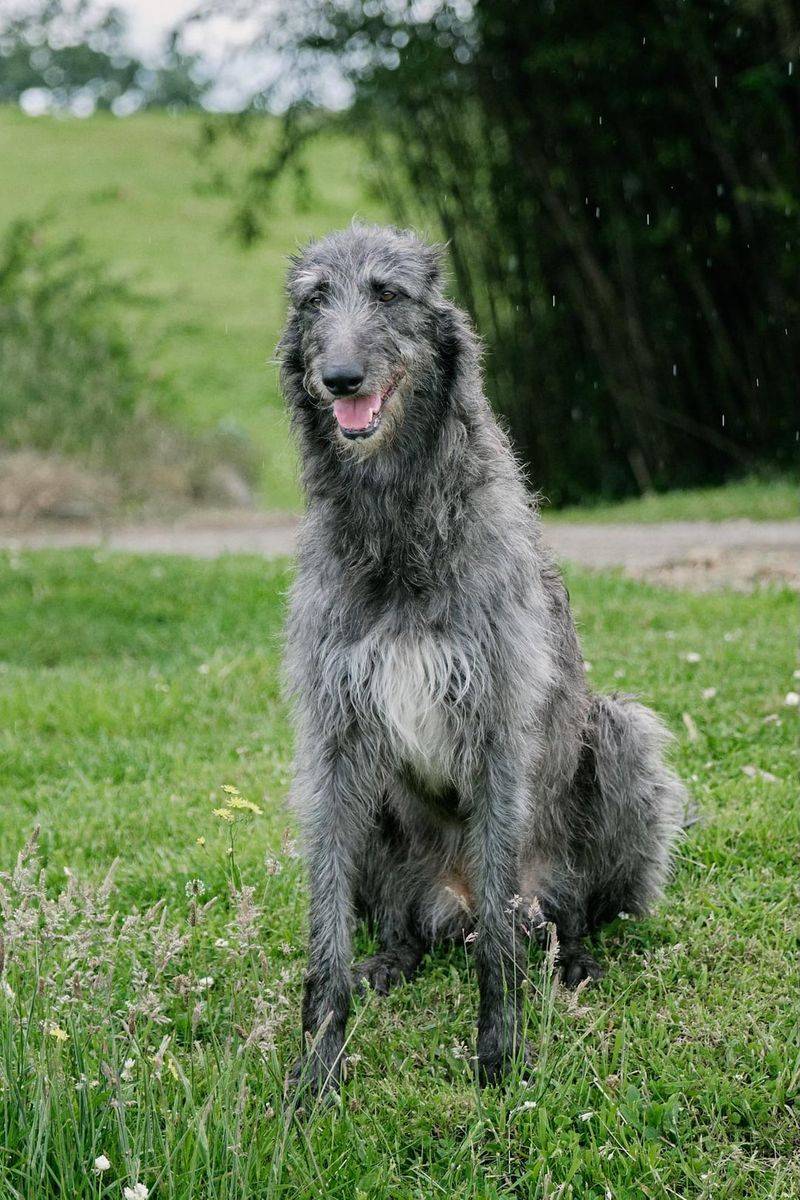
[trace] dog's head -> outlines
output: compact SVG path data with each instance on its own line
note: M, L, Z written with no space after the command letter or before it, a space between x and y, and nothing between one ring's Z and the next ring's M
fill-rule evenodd
M288 279L290 310L280 350L284 387L289 402L308 411L320 433L333 439L342 450L363 458L391 444L395 435L414 418L417 384L435 374L441 322L449 307L442 297L440 250L408 232L387 228L355 226L314 243L293 260Z

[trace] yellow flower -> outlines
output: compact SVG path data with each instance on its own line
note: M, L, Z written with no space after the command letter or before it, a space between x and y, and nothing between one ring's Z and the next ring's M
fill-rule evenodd
M206 840L204 836L200 836L196 839L196 843L201 847L206 845Z
M47 1032L52 1037L58 1042L63 1043L67 1041L69 1035L60 1026L53 1022L50 1022Z
M247 811L258 815L262 815L262 810L254 803L245 799L238 795L229 797L227 803L229 808L234 809Z
M232 785L226 785L222 785L221 790L229 795L234 796L239 796L239 789Z
M227 808L216 808L212 810L212 814L229 823L234 822L234 814L231 809L226 807Z

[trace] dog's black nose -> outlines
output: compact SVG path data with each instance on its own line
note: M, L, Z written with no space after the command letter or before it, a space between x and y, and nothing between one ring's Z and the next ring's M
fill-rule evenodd
M336 396L345 396L357 393L364 380L364 371L360 364L354 361L334 364L324 370L322 380L326 388Z

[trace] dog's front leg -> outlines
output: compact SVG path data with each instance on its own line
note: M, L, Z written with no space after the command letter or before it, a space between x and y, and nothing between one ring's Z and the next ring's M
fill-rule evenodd
M479 1010L477 1051L479 1079L482 1084L498 1083L509 1072L517 1056L524 1051L522 1032L522 983L525 973L525 948L517 932L513 900L518 889L517 868L522 807L524 800L520 769L506 754L493 749L488 753L483 772L474 789L469 829L471 858L475 877L478 924L474 953L479 990Z
M303 1052L292 1070L289 1082L313 1095L338 1088L341 1076L346 1025L350 1009L354 874L354 868L369 826L371 807L357 790L353 763L338 750L322 752L310 771L302 802L304 808L310 879L309 948L302 1009Z

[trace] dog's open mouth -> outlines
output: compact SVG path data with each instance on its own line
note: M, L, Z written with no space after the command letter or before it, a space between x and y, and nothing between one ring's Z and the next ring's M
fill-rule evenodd
M398 386L401 376L396 376L383 391L367 395L335 399L333 407L334 413L340 430L344 437L351 439L367 438L374 434L381 422L383 408Z

